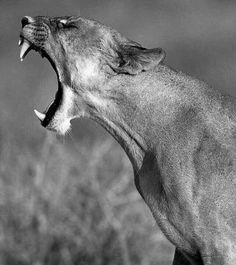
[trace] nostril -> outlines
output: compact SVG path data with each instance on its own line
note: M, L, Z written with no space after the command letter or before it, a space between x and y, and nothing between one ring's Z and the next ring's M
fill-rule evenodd
M26 26L28 24L35 22L35 21L32 17L28 16L24 16L21 21L22 25L22 27Z

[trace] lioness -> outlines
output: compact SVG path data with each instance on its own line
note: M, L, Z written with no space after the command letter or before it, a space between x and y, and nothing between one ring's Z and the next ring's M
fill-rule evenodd
M26 15L22 20L22 29L20 34L21 60L32 48L48 59L56 72L58 80L58 89L55 99L44 113L35 112L44 127L62 134L66 133L70 127L70 120L79 117L89 117L103 126L123 147L133 165L136 187L150 208L157 223L165 235L176 247L173 265L193 264L236 265L236 101L211 88L203 82L171 69L163 63L166 54L161 48L147 49L135 42L129 40L116 31L97 22L80 17L59 17L53 18L40 16L33 18Z

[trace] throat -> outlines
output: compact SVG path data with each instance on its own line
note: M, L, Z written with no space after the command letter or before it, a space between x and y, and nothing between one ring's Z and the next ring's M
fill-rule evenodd
M134 172L138 172L141 168L147 147L143 138L139 133L134 131L132 127L131 129L128 124L126 122L119 120L112 119L102 115L94 115L90 117L103 127L114 137L124 150L129 158L133 166Z
M127 77L124 77L120 80L118 76L117 79L113 78L111 82L107 84L103 87L86 93L86 101L88 117L100 124L103 127L117 140L128 156L133 166L134 171L138 172L142 165L147 148L145 133L146 133L147 121L144 116L145 111L142 104L140 104L142 95L141 90L137 90L136 87L135 80L126 80Z

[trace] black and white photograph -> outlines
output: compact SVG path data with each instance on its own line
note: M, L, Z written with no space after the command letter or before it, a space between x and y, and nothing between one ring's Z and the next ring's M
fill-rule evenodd
M0 265L236 265L236 31L236 1L228 0L72 0L0 0Z

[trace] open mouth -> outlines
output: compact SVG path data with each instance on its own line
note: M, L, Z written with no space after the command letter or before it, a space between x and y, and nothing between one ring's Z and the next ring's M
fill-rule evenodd
M35 50L37 52L43 57L47 58L50 63L55 71L57 75L58 83L58 89L54 99L44 112L41 112L35 109L34 111L37 117L40 121L42 126L46 127L49 129L54 130L49 125L57 110L61 104L62 100L62 94L63 92L62 85L59 80L58 75L58 71L56 67L56 65L47 52L41 47L37 46L31 42L22 35L20 35L19 43L18 44L20 47L20 60L23 61L26 56L31 50Z

